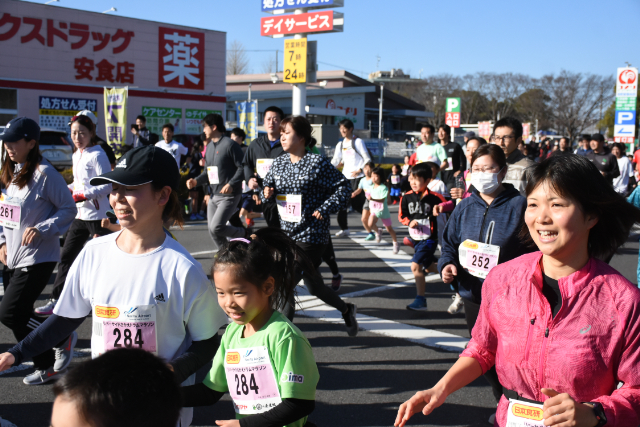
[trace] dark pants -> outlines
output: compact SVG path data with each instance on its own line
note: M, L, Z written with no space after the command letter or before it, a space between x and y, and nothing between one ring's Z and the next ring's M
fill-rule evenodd
M297 245L306 253L314 267L314 272L303 271L301 266L298 264L296 272L296 283L302 279L309 293L315 296L327 304L337 309L340 313L344 313L347 307L345 302L330 288L325 285L322 277L318 271L318 267L321 265L323 255L327 245L318 245L301 242L297 242ZM295 302L292 298L282 311L282 312L289 320L293 319L295 312Z
M334 248L332 243L331 236L322 255L322 259L329 267L333 275L336 276L339 274L339 269L337 264L336 259Z
M465 313L465 317L470 335L478 317L480 308L480 305L467 300L468 299L463 299ZM503 388L499 381L496 370L494 365L484 376L491 386L496 402L499 402L503 392Z
M337 217L338 224L341 230L348 229L347 209L350 204L353 208L353 209L360 213L362 212L362 207L366 199L363 192L354 198L350 198L347 207L344 209L342 209L338 212ZM355 179L348 179L353 193L358 187L359 183L362 178L357 178Z
M275 198L271 198L267 203L262 204L263 216L268 226L274 228L279 229L281 228L279 214L277 208L277 203L275 202Z
M65 238L64 245L61 251L61 259L58 267L58 271L52 292L52 298L58 299L62 293L68 272L71 266L83 248L86 242L95 234L102 236L112 232L101 227L101 220L83 221L85 220L75 219L67 232Z
M7 276L9 280L4 282L5 293L0 304L0 322L10 329L18 342L22 341L26 336L47 319L37 315L33 311L34 303L43 291L49 280L56 265L56 262L45 262L26 267L9 270ZM49 349L43 353L32 358L36 369L45 370L54 365L55 358L53 350Z

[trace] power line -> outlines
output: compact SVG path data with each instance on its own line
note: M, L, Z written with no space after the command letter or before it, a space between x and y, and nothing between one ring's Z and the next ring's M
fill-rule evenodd
M338 65L328 63L319 61L317 61L318 64L329 65L327 66L335 67L339 69L343 69L347 71L355 72L362 75L363 76L367 74L369 74L364 71L352 69Z

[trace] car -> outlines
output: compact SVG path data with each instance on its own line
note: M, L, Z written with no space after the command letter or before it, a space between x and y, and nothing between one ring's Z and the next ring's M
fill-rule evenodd
M39 146L42 156L48 160L56 169L61 170L72 167L73 145L66 132L51 128L43 127L41 131ZM0 149L0 158L4 159L4 145ZM0 126L0 133L4 132L4 126Z

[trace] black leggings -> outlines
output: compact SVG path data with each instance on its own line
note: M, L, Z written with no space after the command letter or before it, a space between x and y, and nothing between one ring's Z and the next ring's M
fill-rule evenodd
M300 265L297 266L296 277L296 282L302 279L306 287L310 294L315 296L327 304L337 309L340 313L344 313L347 307L345 302L330 288L325 285L322 277L317 270L321 263L323 254L327 245L320 245L301 242L296 243L307 255L311 261L315 269L313 272L303 271ZM282 312L289 320L293 320L295 313L295 302L292 298L283 309Z
M65 238L64 245L61 251L61 259L58 267L58 271L52 292L52 298L58 300L63 290L68 272L71 266L83 248L86 242L95 234L102 236L112 232L101 227L101 220L83 221L85 220L75 219L67 232Z
M480 305L467 300L468 299L463 299L465 313L465 317L470 335L479 315ZM500 384L495 367L494 365L492 368L488 370L484 376L491 386L496 402L499 402L501 397L503 394L503 386Z
M359 195L354 198L349 198L348 204L346 208L342 209L338 212L337 217L338 224L341 230L348 229L348 214L347 209L350 204L357 212L362 212L362 207L364 203L365 199L364 193L360 193ZM359 183L362 178L357 178L355 179L350 179L348 180L350 184L352 192L355 192L358 188Z
M27 267L21 267L7 271L3 277L8 278L4 283L4 295L0 304L0 322L12 331L18 343L47 319L37 315L33 311L33 305L44 289L48 282L56 265L56 261L35 264ZM49 349L43 353L32 358L36 369L45 370L53 366L55 358L53 350Z
M329 237L329 241L322 255L322 259L329 267L333 275L336 276L339 274L339 269L337 264L336 259L334 248L332 242L331 237Z

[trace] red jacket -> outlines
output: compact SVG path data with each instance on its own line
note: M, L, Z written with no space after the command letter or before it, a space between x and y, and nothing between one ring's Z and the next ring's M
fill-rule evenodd
M559 281L563 304L553 320L548 301L542 294L541 252L534 252L497 266L490 273L483 284L481 309L468 346L461 356L472 357L479 362L484 373L495 364L501 384L526 398L541 401L548 399L540 392L540 388L551 388L560 393L567 393L578 402L600 402L605 410L608 426L638 426L640 422L640 290L607 264L592 258L582 269ZM506 427L508 400L503 396L498 406L497 425ZM625 384L617 390L619 381Z

